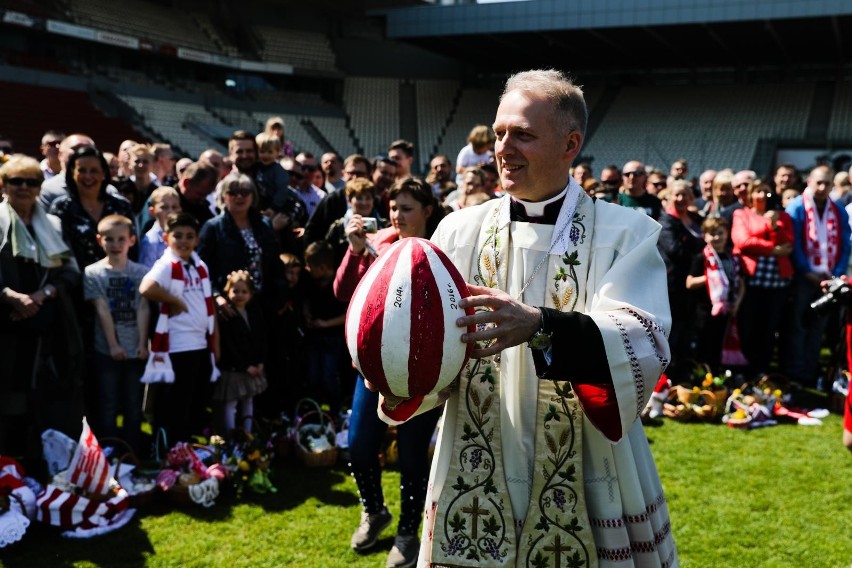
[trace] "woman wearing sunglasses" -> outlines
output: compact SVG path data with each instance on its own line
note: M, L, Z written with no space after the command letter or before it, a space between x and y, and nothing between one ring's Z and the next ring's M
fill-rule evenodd
M255 300L263 310L273 309L285 280L282 266L278 258L281 251L274 231L268 220L257 210L257 189L251 178L245 174L233 173L220 180L215 193L221 196L223 204L222 213L205 223L201 230L198 253L209 267L213 291L219 313L224 317L231 317L234 313L223 292L227 277L232 271L247 270L254 280Z
M46 213L37 200L43 176L36 159L14 154L0 169L4 199L0 204L0 359L3 363L0 382L0 454L23 455L35 467L40 459L39 433L48 427L62 429L77 426L80 413L72 417L74 406L61 393L71 394L81 379L82 345L73 306L66 292L79 288L80 274L72 250L63 239L60 220ZM57 402L50 407L40 402L49 398ZM52 388L51 397L45 397L47 384Z

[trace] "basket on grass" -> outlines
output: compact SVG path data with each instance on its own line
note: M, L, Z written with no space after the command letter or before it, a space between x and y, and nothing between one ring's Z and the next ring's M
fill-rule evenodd
M138 508L150 505L159 491L156 481L156 475L160 470L146 470L137 455L125 440L115 437L106 437L101 439L102 445L114 447L114 455L119 455L114 464L114 476L119 483L127 492L130 499L131 507Z
M671 388L668 401L664 404L663 413L666 417L681 421L712 421L718 419L724 411L727 398L727 390L712 390L676 385Z
M332 417L323 411L316 402L310 399L303 399L297 406L297 411L302 402L309 402L316 408L297 417L294 424L294 445L295 453L304 464L309 467L322 467L334 465L338 459L338 448L336 444L336 431Z
M219 494L219 482L226 478L225 468L221 466L217 451L209 446L179 442L168 452L164 468L157 477L157 482L172 502L181 506L196 504L206 507L212 507Z

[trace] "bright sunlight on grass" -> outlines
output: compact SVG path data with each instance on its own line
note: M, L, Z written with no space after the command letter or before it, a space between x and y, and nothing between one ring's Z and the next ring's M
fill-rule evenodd
M665 422L663 426L646 429L665 487L682 566L689 568L766 567L850 567L852 560L852 455L841 445L841 417L832 414L821 427L785 425L743 432L720 425ZM362 557L349 549L349 539L360 518L355 485L343 467L310 470L290 460L276 467L274 477L279 493L269 496L251 496L239 502L227 492L212 509L186 508L176 510L165 498L140 511L129 525L111 535L80 541L63 539L52 529L33 525L23 542L0 552L2 566L12 568L55 567L229 567L382 567L393 540L393 530L386 530L375 551ZM398 512L399 474L390 470L384 475L384 487L390 511Z

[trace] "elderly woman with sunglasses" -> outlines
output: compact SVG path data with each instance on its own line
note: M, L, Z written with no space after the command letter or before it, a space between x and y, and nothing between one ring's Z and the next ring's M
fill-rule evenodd
M200 231L198 253L210 269L210 276L218 311L224 317L231 317L234 313L223 293L224 286L228 275L235 270L247 270L255 282L255 295L261 309L268 310L275 307L285 281L282 264L279 260L280 248L277 237L269 221L257 209L256 204L258 196L255 184L248 175L232 172L218 183L216 193L221 196L223 207L220 214L206 222Z
M60 220L46 213L37 200L43 176L37 160L16 154L1 169L4 200L0 205L0 359L3 363L3 371L0 375L0 454L22 455L38 460L40 453L37 435L48 426L66 430L77 417L69 417L72 406L62 395L73 393L79 381L82 350L77 322L67 291L79 287L80 273L70 247L63 240ZM55 391L50 394L58 402L55 409L38 403L46 399L44 390L48 385Z

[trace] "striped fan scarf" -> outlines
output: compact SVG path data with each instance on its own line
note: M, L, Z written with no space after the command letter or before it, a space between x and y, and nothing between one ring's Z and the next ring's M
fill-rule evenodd
M841 235L840 220L836 205L828 198L822 217L818 214L811 189L806 189L803 194L803 202L805 214L805 252L811 269L816 272L831 273L839 259L840 251L840 239Z
M159 382L174 383L175 375L169 355L169 305L162 302L160 309L148 361L141 382L146 383L155 383ZM212 288L207 267L197 254L192 252L192 261L198 272L201 279L207 312L207 343L211 359L212 370L210 381L215 382L221 373L216 366L213 345L213 337L215 326L215 315L214 302L212 296ZM167 291L178 298L182 297L185 285L184 276L184 262L170 249L166 249L162 256L171 261L171 283Z
M703 250L706 284L712 305L711 314L716 316L727 313L729 292L732 288L736 290L739 286L739 265L735 256L731 257L733 272L733 278L729 279L718 253L708 243Z

